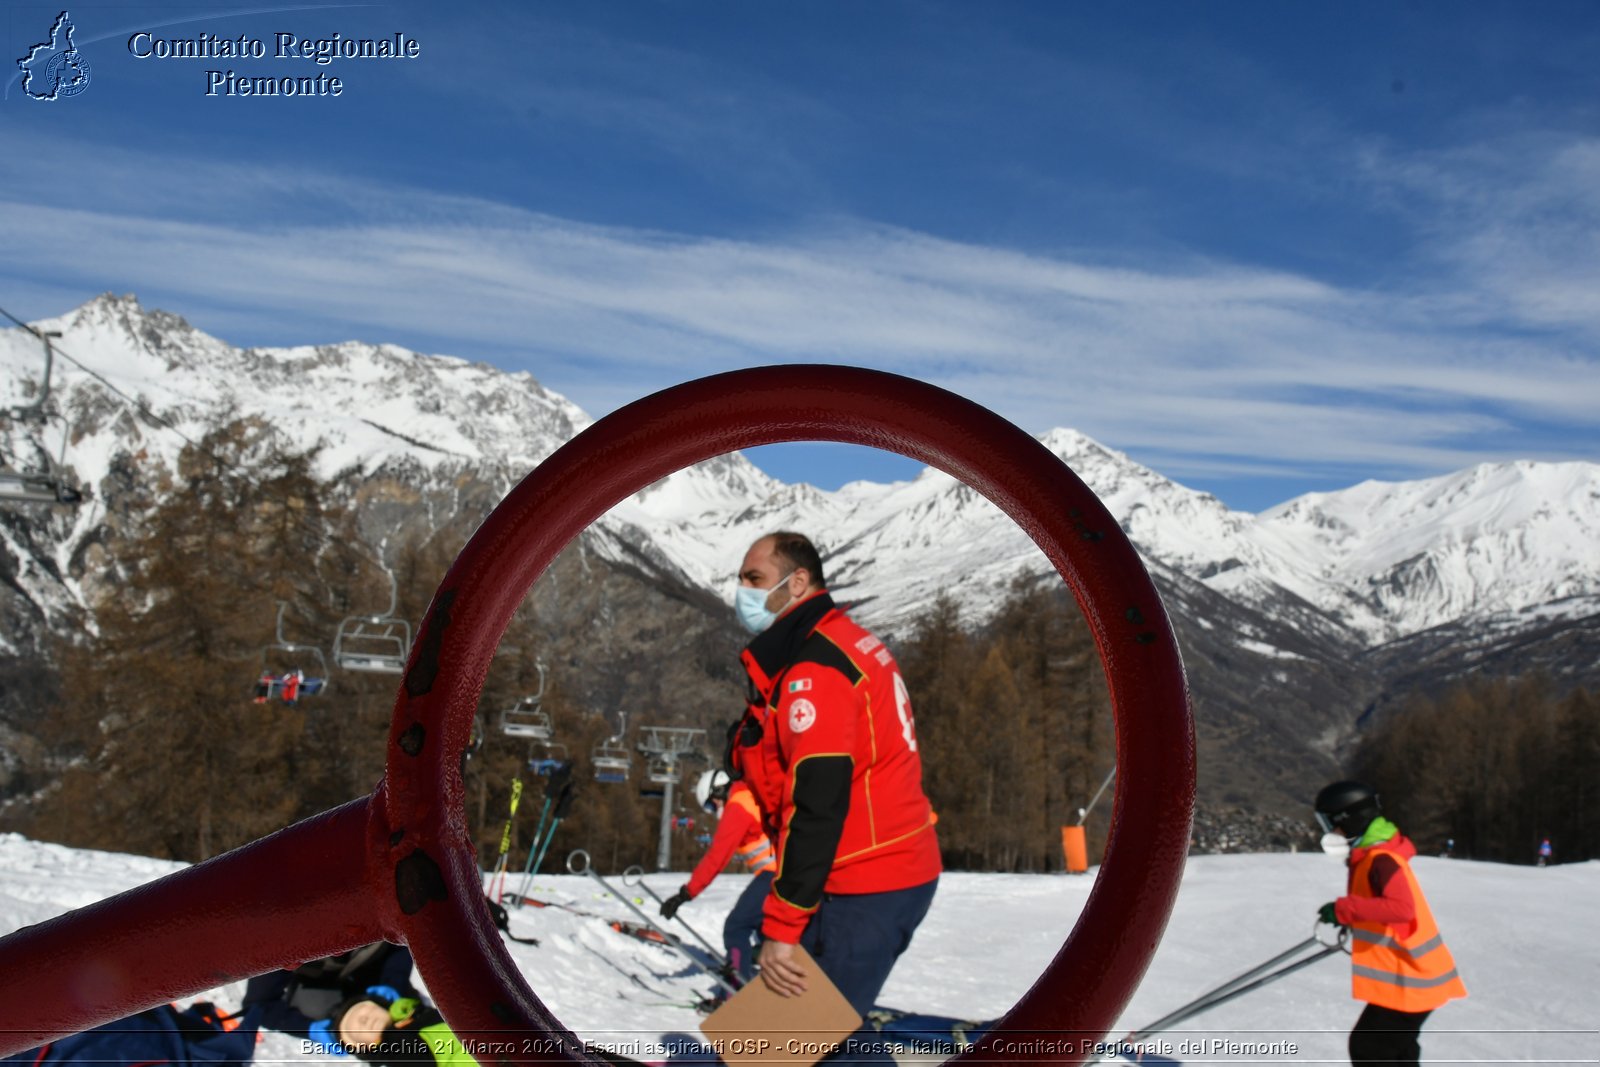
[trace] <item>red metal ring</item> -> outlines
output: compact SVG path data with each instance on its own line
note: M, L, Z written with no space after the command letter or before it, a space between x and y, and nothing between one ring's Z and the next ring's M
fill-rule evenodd
M535 997L510 959L486 910L459 769L483 683L499 639L524 595L569 542L619 501L685 466L733 450L782 441L825 440L872 446L907 455L946 471L986 495L1023 528L1067 581L1087 619L1105 667L1115 717L1119 771L1111 831L1103 868L1074 931L1034 986L973 1051L973 1055L1061 1063L1086 1059L1081 1038L1099 1038L1114 1024L1153 955L1177 892L1187 848L1195 785L1193 722L1179 652L1157 592L1118 524L1076 476L1032 437L977 404L922 382L876 371L823 365L791 365L729 372L666 389L606 416L549 457L505 498L465 547L438 589L419 633L392 720L386 787L379 792L389 832L382 868L393 871L395 917L444 1016L461 1035L532 1029L551 1036L544 1045L513 1042L504 1063L585 1061L581 1045ZM1045 1032L1057 1043L1018 1040Z
M476 1042L498 1031L543 1030L541 1039L519 1035L493 1063L540 1063L584 1060L581 1044L539 1003L507 954L488 914L468 829L459 765L494 650L518 603L563 547L615 503L684 466L729 451L777 441L830 440L887 448L941 468L982 492L1023 527L1068 582L1091 627L1106 671L1116 723L1119 771L1111 834L1102 871L1071 937L1036 983L973 1054L1017 1061L1079 1062L1118 1017L1153 954L1175 897L1184 863L1195 788L1193 724L1178 650L1156 591L1117 524L1082 483L1041 444L984 408L922 382L877 372L832 366L786 366L740 371L695 381L642 399L596 423L545 461L507 497L472 538L438 589L412 652L392 721L387 776L372 795L166 878L0 938L0 1056L266 970L342 951L381 937L408 942L444 1015L463 1038Z

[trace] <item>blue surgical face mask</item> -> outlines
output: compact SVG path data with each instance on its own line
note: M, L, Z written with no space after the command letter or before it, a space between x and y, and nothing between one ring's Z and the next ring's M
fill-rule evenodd
M735 609L740 622L751 634L760 634L770 627L776 619L778 613L767 609L766 602L769 596L792 576L795 571L791 571L769 589L741 586L736 590Z

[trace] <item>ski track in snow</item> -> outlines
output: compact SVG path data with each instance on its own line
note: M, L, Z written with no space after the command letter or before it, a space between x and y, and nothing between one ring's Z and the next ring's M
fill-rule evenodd
M1436 1011L1423 1030L1423 1060L1432 1063L1595 1063L1600 1043L1600 862L1535 868L1421 857L1414 865L1472 996ZM970 1019L999 1017L1034 983L1069 933L1093 888L1092 876L970 874L946 873L932 909L879 999L887 1006ZM1109 1040L1132 1032L1311 935L1316 907L1343 891L1343 869L1316 853L1191 857L1167 931L1143 981ZM712 982L673 951L612 931L605 921L553 907L511 909L512 932L541 939L541 945L506 944L533 989L562 1022L590 1043L649 1058L697 1043L699 1015L686 1004L709 992ZM1202 1042L1202 1054L1170 1053L1184 1063L1343 1063L1346 1036L1361 1006L1349 997L1349 963L1336 956L1149 1039L1180 1049L1184 1042ZM0 934L161 877L182 865L142 857L72 849L0 834ZM587 877L551 874L534 879L532 896L610 918L635 918ZM720 924L748 877L726 874L680 913L704 938L720 944ZM333 1057L303 1052L296 1037L267 1032L256 1053L262 1063L336 1062ZM1293 1055L1239 1056L1213 1050L1210 1041L1294 1042ZM233 983L195 997L237 1008L244 983ZM646 882L664 898L686 879L683 873L653 873ZM640 892L647 915L656 905Z

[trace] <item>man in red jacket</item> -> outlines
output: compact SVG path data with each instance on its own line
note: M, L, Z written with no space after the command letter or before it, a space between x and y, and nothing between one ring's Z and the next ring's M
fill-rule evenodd
M942 868L931 806L922 789L920 759L908 691L888 648L838 609L825 589L821 557L806 536L783 530L753 543L740 566L736 605L741 622L756 635L740 657L750 685L749 708L732 737L731 761L760 804L766 830L776 843L778 871L764 907L761 976L771 989L786 997L804 991L807 975L794 956L794 944L802 944L857 1011L866 1014L930 906Z
M1394 823L1382 816L1377 795L1368 785L1344 780L1325 787L1316 797L1315 814L1326 833L1323 846L1331 851L1348 849L1349 894L1320 907L1320 921L1351 929L1352 996L1368 1004L1349 1036L1351 1063L1417 1064L1420 1055L1419 1030L1430 1013L1445 1002L1468 995L1409 863L1417 851Z

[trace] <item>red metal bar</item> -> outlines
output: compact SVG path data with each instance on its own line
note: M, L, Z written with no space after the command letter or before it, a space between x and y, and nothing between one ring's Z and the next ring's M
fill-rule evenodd
M370 796L319 815L244 847L92 905L11 933L0 941L0 1055L12 1053L238 979L367 944L396 929L393 917L380 911L393 894L377 890L391 878L374 846Z

